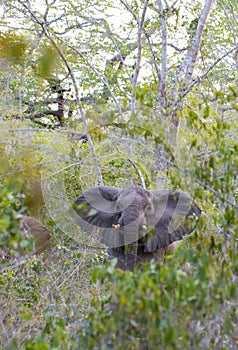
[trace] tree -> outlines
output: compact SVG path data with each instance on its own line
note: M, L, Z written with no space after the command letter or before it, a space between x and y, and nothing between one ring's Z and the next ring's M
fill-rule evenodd
M31 262L20 271L4 270L0 278L8 289L1 299L7 306L4 338L9 346L33 348L59 346L60 340L69 347L80 343L80 348L155 348L159 346L176 349L193 348L234 348L237 337L237 141L237 19L238 5L236 0L199 0L192 2L177 0L96 2L92 1L61 0L21 1L10 0L4 3L4 12L1 18L1 117L1 178L21 175L25 182L42 176L41 186L45 202L38 208L48 219L48 212L63 232L59 231L50 219L54 241L51 265L47 269L39 260ZM193 196L206 214L201 217L200 230L182 244L177 253L162 266L152 262L141 272L123 274L105 263L105 253L96 238L77 231L68 212L68 206L78 194L89 186L103 183L120 187L132 181L150 189L161 187L181 189ZM100 261L106 266L92 269ZM34 306L34 317L28 305ZM57 104L55 109L51 108L52 101ZM91 298L87 300L88 290Z
M185 97L195 85L200 84L219 63L238 49L234 41L230 40L229 49L220 56L219 43L217 49L219 54L211 61L214 50L210 43L213 39L216 43L216 25L212 27L208 21L210 13L214 4L214 0L207 1L198 5L188 7L182 2L176 1L172 4L160 2L151 3L145 0L145 3L136 2L132 5L124 1L114 4L125 11L130 18L114 29L110 13L112 5L102 3L99 9L93 7L90 2L78 8L74 1L68 1L66 11L62 12L63 5L61 1L54 1L50 3L43 1L41 5L11 1L7 6L13 13L22 15L31 33L33 44L31 50L36 50L45 37L52 46L63 54L62 60L66 71L71 70L77 77L77 85L76 89L80 89L79 99L89 105L93 102L108 101L108 95L113 100L117 112L122 113L121 97L125 106L131 105L132 113L136 107L136 91L140 88L142 83L153 84L154 95L151 103L151 107L168 115L174 114L177 120L176 113L180 109ZM50 72L50 65L44 65L44 61L54 64L54 55L52 51L42 56L41 62L41 76L45 78L55 72ZM232 26L235 38L235 27L232 23L232 14L221 1L214 10L214 18L221 9L226 13L227 24ZM209 27L212 37L207 36L206 26ZM207 54L199 56L203 47ZM105 18L99 15L100 11L105 11ZM146 73L147 79L138 78ZM69 80L74 81L73 76L68 76ZM82 91L86 91L86 97L82 96ZM129 58L132 64L126 63ZM183 35L182 41L178 35ZM112 58L107 58L111 52ZM57 14L52 20L53 13ZM204 66L199 66L202 61Z

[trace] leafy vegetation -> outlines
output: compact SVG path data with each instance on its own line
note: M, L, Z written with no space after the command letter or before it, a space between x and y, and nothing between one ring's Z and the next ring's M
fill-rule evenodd
M1 63L0 94L1 117L0 158L0 251L1 255L0 294L0 347L7 349L236 349L238 339L237 288L238 264L238 196L237 173L238 166L237 119L237 14L238 6L237 0L219 1L206 0L189 3L185 1L86 1L66 0L29 2L11 0L3 3L0 24L0 59ZM71 209L74 198L89 186L101 184L123 187L132 182L139 184L149 189L162 188L180 188L192 196L203 211L198 230L179 244L176 253L167 256L164 265L152 261L132 273L115 269L115 261L108 262L106 250L98 241L78 228ZM20 235L18 223L23 213L39 218L51 231L51 249L48 256L29 256L23 265L13 253L17 247L30 248L30 243Z
M25 208L24 207L23 203L24 196L19 193L14 191L9 181L5 180L1 185L0 190L0 207L1 211L0 228L0 247L4 247L8 246L16 249L21 238L20 231L18 227L19 219L20 219ZM13 185L16 186L16 183Z

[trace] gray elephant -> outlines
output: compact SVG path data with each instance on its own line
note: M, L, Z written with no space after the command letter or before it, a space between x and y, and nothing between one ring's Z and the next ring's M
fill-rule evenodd
M109 257L117 257L117 267L132 270L137 263L148 261L152 258L162 262L165 251L169 248L173 247L174 242L181 240L183 236L191 233L195 228L201 213L200 209L187 194L181 191L161 190L147 190L139 186L134 185L124 189L107 186L91 187L81 194L75 201L75 209L78 214L77 218L77 222L82 229L90 233L97 233L101 242L108 247Z

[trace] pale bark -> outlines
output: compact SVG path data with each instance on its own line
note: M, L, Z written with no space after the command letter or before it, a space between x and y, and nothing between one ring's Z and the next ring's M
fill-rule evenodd
M192 42L190 50L189 49L185 58L181 64L174 79L172 87L170 93L172 101L176 101L175 104L178 105L181 97L180 94L182 90L186 90L190 83L192 78L197 57L201 43L204 27L212 7L216 0L206 0L201 14L199 18L196 32Z
M224 58L228 56L232 53L238 50L238 46L236 46L230 50L222 55L222 56L215 60L213 64L201 75L200 75L189 84L185 90L181 91L180 99L181 98L182 98L188 94L194 86L198 84L207 77L214 67L218 65ZM178 98L170 107L171 110L176 109L180 101Z
M165 17L164 8L161 0L157 0L158 8L159 6L160 20L161 27L162 43L162 48L161 67L161 71L160 84L158 96L158 100L160 105L160 109L165 107L166 93L166 88L167 68L167 26Z
M197 29L193 42L192 46L189 52L188 53L187 68L184 80L184 84L187 88L192 78L197 57L201 43L204 27L212 7L216 0L206 0L204 7L199 19Z
M143 9L141 17L141 19L137 21L138 23L137 43L137 55L135 71L134 71L132 79L132 85L131 104L131 112L132 114L135 110L135 91L139 74L141 61L142 47L142 32L145 19L146 12L149 0L145 0Z

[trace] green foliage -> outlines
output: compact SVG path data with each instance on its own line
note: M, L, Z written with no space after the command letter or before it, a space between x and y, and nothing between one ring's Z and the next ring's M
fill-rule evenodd
M141 271L123 273L113 268L114 262L109 268L104 267L93 272L93 280L100 279L104 284L106 279L111 282L110 294L105 296L96 310L89 315L88 323L79 336L80 349L96 349L101 346L105 349L138 349L142 348L153 349L158 347L172 349L182 349L187 348L189 343L191 348L204 349L204 344L217 345L221 341L211 329L207 329L206 325L222 315L225 321L221 325L221 329L224 339L230 339L232 328L232 323L235 319L233 304L237 297L237 293L231 270L236 271L232 257L229 265L225 265L214 246L208 255L207 251L197 254L191 249L180 249L173 259L169 258L165 264L159 265L152 262ZM224 285L228 285L230 287L224 290ZM229 328L225 326L226 322L230 324ZM223 262L220 270L221 259Z
M218 348L232 343L232 335L237 323L237 293L236 289L237 269L237 230L238 226L237 215L237 150L236 133L231 131L230 124L221 118L209 103L197 109L197 99L181 114L181 123L187 122L178 135L178 150L173 151L176 166L172 166L167 174L173 186L179 186L194 193L196 200L206 213L206 217L202 215L199 233L195 233L194 238L189 238L188 247L179 249L176 255L168 258L165 265L151 264L140 271L134 273L117 271L113 266L96 268L92 273L92 282L112 283L109 294L105 295L100 304L96 301L96 310L90 313L87 324L79 334L80 349L96 349L102 347L106 349L138 349L142 348L151 349L161 347L170 349L183 349L188 347L202 349ZM132 124L123 124L122 129L129 133L131 138L144 137L156 144L157 138L154 127L153 132L147 127L146 131ZM233 125L233 130L237 128L236 121ZM230 103L230 97L226 97L226 102ZM119 180L116 175L114 181ZM113 165L119 162L115 160ZM121 168L123 163L119 163ZM190 187L186 187L187 182Z
M214 7L204 32L192 80L194 84L185 96L182 84L184 76L177 77L178 69L191 46L201 12L202 3L176 2L162 12L168 35L166 80L164 105L160 105L161 71L161 21L157 4L150 4L141 33L141 42L137 43L138 29L144 4L138 1L132 1L129 11L120 23L114 23L115 4L108 2L96 2L97 12L95 16L95 1L86 1L22 2L12 0L4 3L3 25L5 29L9 13L17 18L20 29L16 32L2 32L0 36L1 75L0 88L1 117L11 122L1 122L0 171L2 182L0 189L1 209L0 227L1 247L16 247L20 239L18 223L26 202L30 213L55 219L49 222L52 235L52 250L48 261L44 262L38 257L29 259L24 266L2 266L0 281L3 287L0 291L2 333L0 337L0 346L14 349L161 349L235 349L238 323L237 287L237 234L238 230L237 205L238 192L237 177L237 89L236 85L237 49L222 59L220 55L235 47L237 38L237 24L234 14L237 9L237 0L220 1ZM203 210L199 230L185 240L175 255L167 257L163 266L152 262L139 271L125 273L115 269L115 261L107 265L106 252L93 241L92 237L69 226L68 206L82 190L98 183L95 159L107 185L122 186L131 182L144 183L147 188L181 188L193 197ZM36 128L34 121L43 122L45 108L50 103L55 103L56 81L62 82L65 128L51 130ZM58 54L42 31L43 27L64 56L67 64L63 66ZM28 47L23 27L31 32L31 55L26 55ZM47 113L47 125L56 127L55 118ZM91 135L95 152L83 136L86 132ZM132 92L132 82L137 68L139 74L136 86ZM172 96L178 88L182 94L178 102ZM32 119L33 123L19 121L26 117ZM141 57L137 56L139 45L143 47ZM205 79L201 80L199 76L209 71ZM75 82L80 96L72 88ZM178 118L180 126L174 132ZM87 120L81 121L83 113Z
M37 336L35 340L32 342L30 341L26 343L25 349L28 350L35 350L46 349L44 350L53 349L66 349L70 338L69 334L66 330L66 326L64 321L62 318L56 317L56 318L49 316L46 322L45 327L41 334ZM50 341L47 341L47 337L48 339L50 334ZM71 345L73 345L72 342Z
M22 35L15 31L9 31L7 32L1 32L0 35L0 57L5 59L10 60L11 63L19 63L23 62L23 59L26 54L26 50L27 50L29 44L26 38Z
M19 335L15 337L16 348L26 346L30 349L60 347L60 341L65 348L96 349L102 347L106 349L131 349L164 347L170 349L183 349L189 347L197 349L208 349L230 344L237 321L237 299L236 282L238 270L237 263L237 212L235 207L237 200L237 148L234 121L233 130L208 101L204 107L199 99L194 97L180 115L181 126L177 139L177 150L170 145L166 136L166 124L163 128L157 120L153 122L154 115L135 115L127 123L116 120L98 133L92 126L92 135L98 160L106 184L119 186L132 175L138 182L143 175L147 187L154 187L159 173L167 177L166 187L179 187L192 194L205 213L201 219L201 227L193 236L188 237L176 254L167 258L165 264L159 265L152 262L139 271L125 273L115 269L115 261L107 267L105 253L90 248L84 253L85 242L92 241L91 237L71 235L69 231L57 232L51 223L54 244L53 259L46 268L39 259L36 264L31 262L24 267L24 275L19 270L4 272L2 280L13 299L26 299L19 312L14 305L7 304L15 318L33 324L20 327L23 334L30 334L30 340ZM68 219L64 207L65 198L72 200L82 189L94 184L96 178L89 144L79 139L65 138L53 131L49 134L31 131L16 144L9 156L9 162L26 176L39 175L39 159L44 174L47 178L47 195L53 202L47 202L52 214L57 211L64 222ZM155 150L162 145L172 161L166 170L154 167L159 163L161 154ZM31 313L30 308L35 309L38 319ZM104 265L93 269L99 262ZM27 155L24 149L27 139ZM69 197L64 197L65 188ZM236 112L231 108L230 116ZM230 103L226 97L225 103Z
M4 249L8 247L16 248L19 246L19 242L24 245L24 242L22 237L18 226L20 218L21 218L24 211L26 209L24 205L24 195L16 191L7 177L0 185L0 210L1 214L0 223L0 247Z
M54 48L50 46L46 46L42 51L42 54L38 61L38 68L39 76L42 78L49 79L57 69L60 65L59 63L60 61L58 54Z

